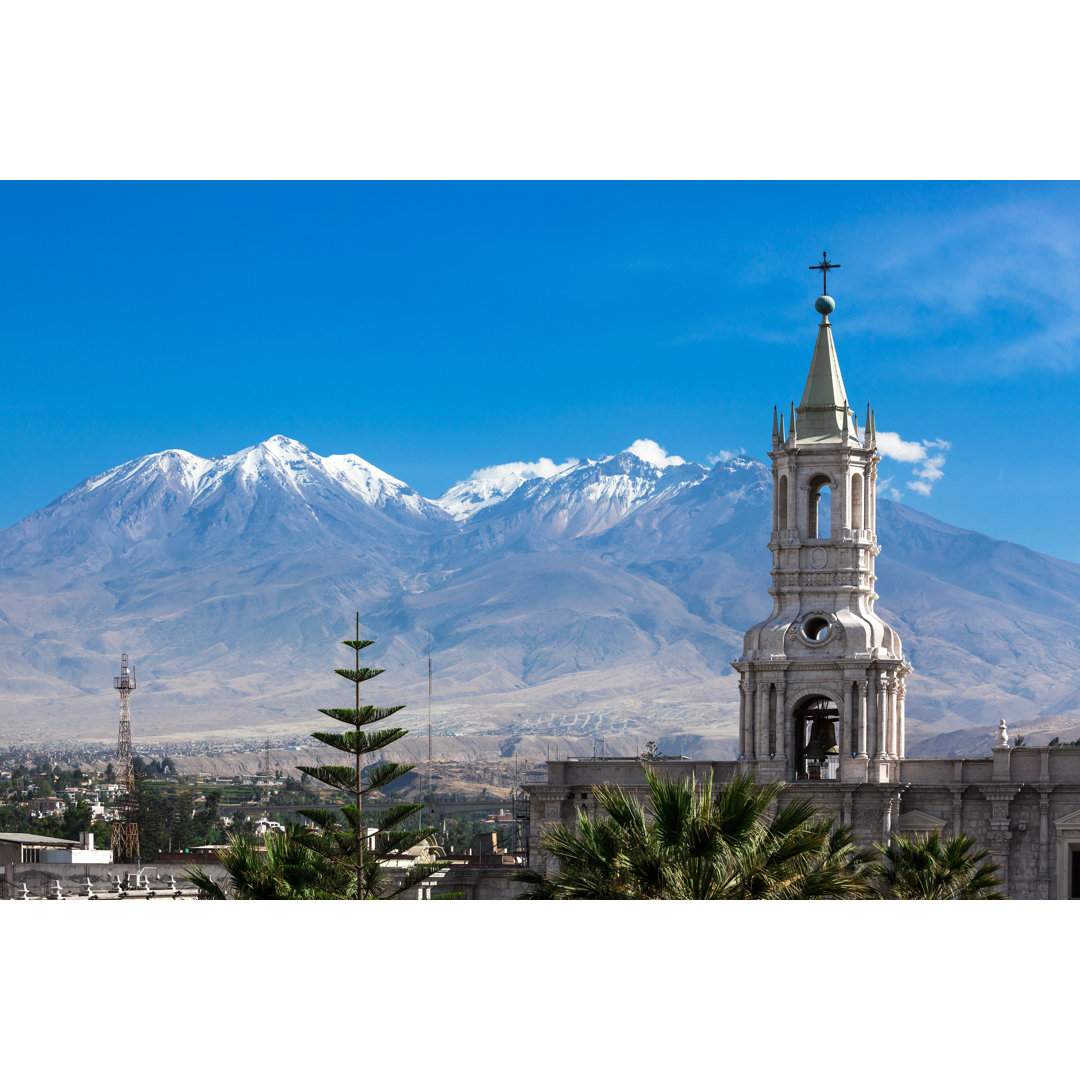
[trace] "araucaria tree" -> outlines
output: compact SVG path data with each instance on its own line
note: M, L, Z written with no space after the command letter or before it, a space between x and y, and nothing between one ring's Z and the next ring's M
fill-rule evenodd
M386 706L360 705L360 685L384 671L360 666L359 653L374 642L359 638L359 612L357 616L355 637L342 643L354 651L354 667L335 669L336 673L355 685L355 702L352 707L320 709L323 714L353 729L341 732L314 732L312 737L353 757L352 766L300 766L301 772L344 793L350 800L340 808L340 816L334 810L314 809L301 812L321 829L316 835L297 836L298 841L335 866L350 866L354 874L356 899L388 898L414 886L445 865L430 862L415 865L404 871L404 879L390 886L382 864L437 833L433 828L405 828L406 823L424 809L420 804L395 804L373 818L369 809L365 820L364 798L388 785L410 771L414 766L382 761L364 767L364 757L375 754L404 736L407 730L397 727L368 730L403 709L402 705Z

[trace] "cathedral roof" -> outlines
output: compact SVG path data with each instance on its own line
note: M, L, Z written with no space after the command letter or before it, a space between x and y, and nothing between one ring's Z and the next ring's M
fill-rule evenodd
M822 316L811 364L801 401L796 411L797 415L798 439L800 443L842 443L854 427L846 419L853 415L847 406L847 398L833 340L831 326L826 310Z

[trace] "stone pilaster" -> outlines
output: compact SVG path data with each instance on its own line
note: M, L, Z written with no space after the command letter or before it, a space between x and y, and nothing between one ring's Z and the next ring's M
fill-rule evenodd
M1039 850L1038 859L1037 894L1040 899L1051 899L1050 886L1049 859L1049 806L1052 787L1047 784L1038 784L1037 788L1039 795Z
M852 750L853 718L853 705L852 684L851 680L845 678L842 716L839 746L842 763L851 757Z
M858 742L858 757L866 760L868 756L867 747L867 715L868 679L861 679L858 685L859 689L858 705L859 713Z
M998 866L998 872L1003 884L1003 892L1008 893L1010 842L1012 838L1011 823L1009 814L1011 802L1020 789L1020 785L996 784L979 787L981 792L991 805L991 818L988 831L988 846L993 860Z
M876 695L877 707L875 719L876 723L876 752L875 757L880 760L885 760L888 756L888 713L887 709L888 689L888 677L879 672L877 676L877 691Z

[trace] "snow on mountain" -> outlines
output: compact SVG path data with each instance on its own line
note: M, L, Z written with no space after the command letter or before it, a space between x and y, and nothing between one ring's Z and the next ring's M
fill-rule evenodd
M534 463L515 462L492 466L475 471L465 480L454 485L434 501L445 510L456 520L465 520L480 510L503 501L527 480L548 478L578 464L578 459L569 459L558 465L552 459L543 457Z
M562 502L590 503L605 507L585 529L591 531L613 524L636 505L670 485L655 481L671 467L687 465L681 457L670 455L652 439L638 439L623 452L596 461L568 459L558 466L548 457L532 463L514 462L477 470L465 480L453 486L435 501L456 520L464 521L505 501L530 481L556 481L549 485L531 485L529 498L542 497L556 490L563 493ZM598 465L607 479L600 479L596 471ZM642 469L642 464L653 467L651 472ZM555 478L566 478L565 484Z
M294 725L307 732L315 708L345 703L332 670L353 611L362 611L363 633L378 640L370 661L387 669L373 700L419 702L425 691L427 633L436 648L436 713L511 727L545 714L600 714L654 737L662 729L733 736L739 693L728 662L738 653L743 629L769 612L770 466L740 456L709 468L684 461L645 439L600 460L519 462L479 471L434 502L354 454L320 457L293 440L278 436L234 454L208 460L176 449L143 457L96 476L0 534L0 735L36 730L42 715L62 736L111 732L116 720L109 673L117 653L128 650L140 663L139 727L144 734ZM880 501L879 606L901 633L916 669L907 698L910 730L939 731L1080 708L1080 567L938 522L903 505Z
M279 435L230 455L206 459L178 449L142 456L83 482L52 503L5 531L0 567L56 560L89 573L120 557L128 563L162 558L163 547L176 548L191 542L204 552L220 543L228 547L247 535L253 550L286 538L318 547L332 537L355 546L373 535L397 534L401 527L423 530L450 521L444 510L412 488L353 454L320 457L296 441Z
M484 546L516 536L569 539L598 534L612 527L647 503L670 498L678 491L703 481L709 474L708 468L668 456L650 440L638 440L630 449L596 460L585 459L548 477L528 478L496 503L480 506L466 519Z
M250 491L261 485L276 484L310 502L331 482L369 506L392 514L434 519L442 517L431 501L424 498L407 485L354 454L319 456L298 442L278 434L260 444L214 460L201 474L194 501L209 497L218 486L233 484Z

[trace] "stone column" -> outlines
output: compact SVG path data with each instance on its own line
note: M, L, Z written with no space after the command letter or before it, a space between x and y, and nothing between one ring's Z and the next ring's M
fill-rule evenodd
M767 761L769 751L768 712L770 685L766 678L759 681L757 696L757 711L756 722L757 730L756 751L757 759Z
M768 715L766 722L767 735L766 744L766 750L770 759L775 758L779 741L779 735L777 731L776 702L777 697L775 683L770 685L765 704Z
M756 678L751 674L747 680L746 713L746 730L747 740L744 752L746 759L752 762L756 760L756 727L755 723L756 713Z
M898 797L895 791L887 794L883 795L882 814L882 841L887 844L890 839L892 831L894 817L896 816Z
M739 691L740 695L739 710L739 741L738 752L741 757L747 754L746 724L747 700L746 676L741 674L739 682Z
M883 760L888 758L887 732L888 722L887 702L888 684L887 677L878 672L877 679L877 691L876 695L877 709L875 720L876 740L876 757Z
M858 757L865 760L868 756L867 747L867 709L868 681L864 679L859 682L858 708L859 712L858 745Z
M867 526L871 531L876 536L876 468L872 464L865 479L865 500L864 513L868 522Z
M783 674L776 681L775 716L775 725L777 760L787 762L787 737L785 711L786 684Z
M906 725L907 719L904 702L907 697L907 688L903 679L899 679L899 684L896 688L896 740L900 747L900 757L906 757L907 734Z
M899 757L898 707L897 678L891 677L887 685L888 689L887 720L888 730L888 749L890 757L895 760Z
M953 787L952 792L952 798L953 820L952 826L954 834L958 835L963 831L962 826L962 811L963 787Z
M853 698L851 680L845 678L842 717L839 747L841 760L849 760L851 753L853 720L852 705Z

